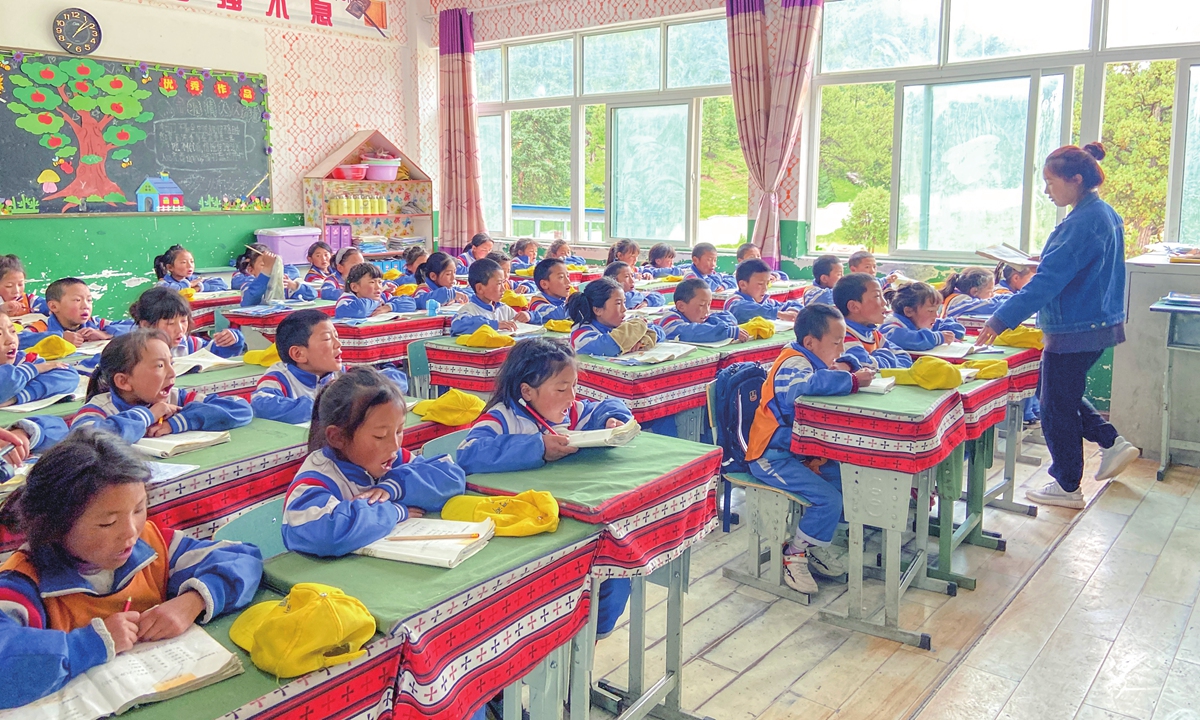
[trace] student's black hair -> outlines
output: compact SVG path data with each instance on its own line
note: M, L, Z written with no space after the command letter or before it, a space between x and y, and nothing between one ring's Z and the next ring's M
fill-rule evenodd
M150 471L142 456L115 434L87 426L74 430L64 439L45 452L30 471L25 483L10 494L0 511L0 522L16 533L21 533L32 550L60 545L97 494L108 486L149 482Z
M711 290L705 281L699 278L693 277L684 280L677 285L673 294L673 300L676 302L689 302L702 290Z
M429 276L441 274L449 267L454 267L454 260L448 254L438 251L429 255L424 264L415 272L415 277L418 284L424 283Z
M481 232L474 235L471 239L466 249L468 250L480 247L489 242L493 242L492 238L486 233Z
M548 254L555 254L564 248L568 250L568 255L571 255L571 249L568 242L564 239L555 239L550 245L548 249Z
M602 277L588 283L583 290L570 296L567 305L567 310L570 317L576 325L580 325L592 322L595 318L595 308L604 306L616 292L624 299L624 293L620 286L611 277Z
M860 302L869 286L873 283L877 284L875 277L867 273L851 273L842 277L833 288L833 294L834 306L844 315L849 315L848 304L851 300Z
M246 273L249 268L261 254L270 250L267 246L261 243L255 243L247 246L245 251L235 259L235 267L238 273Z
M568 344L543 338L533 338L516 343L503 363L495 380L494 390L485 410L498 406L517 406L522 397L521 384L527 384L533 388L538 388L565 367L574 364L574 352Z
M168 267L173 264L180 254L188 251L181 245L177 244L170 247L167 251L160 255L155 257L153 263L155 273L159 280L163 278L169 273Z
M190 303L177 291L171 288L162 286L156 286L145 291L129 308L129 315L138 324L144 323L152 327L161 320L170 320L183 316L191 316L191 310Z
M356 247L349 246L339 249L332 259L333 266L336 271L338 266L344 264L351 255L357 253L363 260L359 262L365 261L362 251ZM350 267L352 268L359 263L355 263Z
M820 279L824 276L830 275L836 267L840 265L839 257L829 254L818 256L814 262L812 267L814 284L820 286Z
M566 266L565 262L558 258L546 258L541 260L535 265L533 275L534 282L539 291L543 291L542 282L547 280L556 264Z
M691 257L694 259L698 259L709 253L716 253L717 251L714 244L705 242L694 245L691 251Z
M855 272L853 268L867 259L873 259L875 256L870 252L866 250L859 250L851 254L848 258L847 264L851 271L851 272Z
M954 293L969 294L972 289L984 287L993 281L993 273L986 268L978 266L968 266L957 272L951 273L946 279L940 291L944 299L948 299Z
M1012 277L1023 274L1029 269L1022 270L1004 262L999 262L994 271L994 283L999 284L1003 282L1010 285ZM0 271L0 278L3 278L3 271Z
M472 291L476 291L477 285L486 285L494 275L504 272L501 267L497 262L487 257L474 261L468 268L468 285Z
M750 259L739 263L735 271L735 278L737 282L749 281L755 274L772 272L770 266L764 261L760 259Z
M364 262L353 266L346 275L345 280L346 289L349 290L349 286L353 283L358 282L368 276L373 279L382 278L384 274L374 263Z
M797 342L802 344L805 337L811 336L818 339L824 338L832 321L844 319L844 315L838 308L822 303L813 303L806 306L799 311L794 322L794 331Z
M904 309L911 308L914 312L930 301L940 305L943 299L937 289L925 282L912 282L884 292L884 298L889 304L894 314L899 317L907 317Z
M309 246L306 253L306 258L311 259L315 252L322 249L333 255L333 250L325 241L316 241Z
M295 361L290 357L290 351L294 346L307 347L314 329L320 323L332 321L330 317L320 310L312 309L303 309L290 314L278 325L275 340L276 349L282 361L289 365L295 365Z
M10 272L20 272L25 275L25 271L19 257L15 254L8 254L6 255L0 255L0 280Z
M736 258L739 263L742 262L746 254L751 250L758 247L752 242L748 242L740 245L737 249Z
M491 251L485 258L495 262L499 265L505 262L511 262L512 259L506 253L498 251Z
M635 241L628 239L619 239L612 244L609 249L606 264L610 265L617 260L619 255L630 253L628 252L640 253L640 247Z
M405 413L407 409L403 394L398 386L373 367L359 366L347 371L319 391L314 401L307 449L312 453L327 446L326 428L333 426L339 428L346 439L351 439L363 423L372 408L391 402L398 404Z
M622 269L630 268L629 264L622 261L610 261L603 272L603 276L616 280L618 275Z
M656 261L661 259L672 258L676 255L675 249L669 243L657 243L650 248L648 255L648 260L651 265L657 267Z
M140 361L149 343L154 340L160 340L170 348L170 341L166 334L154 328L139 328L112 339L101 353L98 366L93 370L86 390L86 401L91 401L95 396L108 392L117 392L112 382L115 375L120 373L129 374Z
M423 245L412 245L405 250L402 257L405 262L406 270L410 273L416 273L412 266L415 261L423 257L427 257L429 253Z
M44 298L48 301L61 301L69 288L75 286L82 285L87 286L83 280L73 277L66 277L54 281L47 287Z
M524 255L526 250L531 246L537 246L536 240L529 238L520 238L509 245L509 254L515 257Z

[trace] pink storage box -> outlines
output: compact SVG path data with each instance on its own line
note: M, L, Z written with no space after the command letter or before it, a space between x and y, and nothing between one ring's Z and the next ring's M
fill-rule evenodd
M353 243L353 239L352 226L345 224L334 224L333 223L325 225L325 241L334 252L344 247L350 247Z
M261 229L255 232L257 242L264 244L287 264L307 264L307 250L311 244L321 239L321 229L313 227L285 227Z

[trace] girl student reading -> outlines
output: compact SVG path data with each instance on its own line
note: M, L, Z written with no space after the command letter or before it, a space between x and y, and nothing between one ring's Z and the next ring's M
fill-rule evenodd
M337 301L345 291L345 280L346 276L352 268L366 261L361 252L358 248L346 247L340 249L333 257L332 271L321 286L319 294L320 298L326 300Z
M494 261L499 265L504 274L503 290L527 295L536 292L536 288L533 282L516 278L512 274L512 260L504 252L494 251L488 254L487 259Z
M0 708L14 708L44 697L90 669L103 664L140 643L177 637L197 621L205 624L220 615L247 606L259 586L262 569L261 553L254 545L224 541L196 540L147 520L147 484L151 472L137 453L111 434L90 428L74 432L45 453L32 469L24 486L9 496L0 516L10 528L25 535L27 542L0 566L0 601L6 608L0 615L0 672L11 681L0 685Z
M625 319L626 308L624 290L610 277L602 277L587 284L584 290L571 296L567 304L568 313L574 324L570 339L572 348L577 352L602 357L610 357L651 348L665 337L662 328L656 325L648 325L642 318Z
M167 337L172 356L182 357L205 349L220 357L229 358L243 354L246 348L244 338L238 330L228 328L217 332L208 340L188 334L192 321L190 303L175 290L165 286L158 286L147 290L130 307L129 314L139 327L161 330Z
M346 276L346 292L341 295L335 307L335 318L365 318L389 312L411 312L416 310L416 303L411 297L403 296L393 297L384 291L384 282L381 270L373 264L364 262L353 267Z
M245 268L245 273L252 279L242 287L242 300L240 304L244 307L261 305L270 280L271 272L276 262L282 262L279 257L263 244L256 243L247 247L247 253L254 254L254 258ZM317 299L313 288L285 275L283 279L285 298L309 301Z
M616 241L610 246L605 266L610 266L616 262L624 262L630 267L634 274L636 279L653 279L653 273L642 273L639 265L640 247L635 241L628 239L621 239Z
M944 318L955 318L963 316L976 316L989 317L1004 303L1005 297L996 297L994 290L994 279L992 271L982 267L972 266L950 274L945 281L940 291L943 299L940 315Z
M448 254L441 252L432 253L417 271L416 276L418 287L413 296L414 301L419 309L425 309L431 299L442 305L467 303L468 295L455 287L456 264Z
M304 278L304 282L312 284L323 284L333 273L332 263L333 253L332 248L323 241L318 241L309 246L306 254L310 267Z
M38 295L25 292L26 274L19 257L14 254L0 256L0 309L11 317L17 318L32 313L50 315L50 311L46 300Z
M883 336L904 350L913 351L923 351L961 340L965 335L965 328L954 320L938 317L942 300L940 293L932 286L923 282L912 282L884 292L884 298L893 311L879 328Z
M176 387L169 339L161 330L142 328L114 339L101 353L99 364L92 374L87 390L87 402L71 422L72 429L92 425L116 434L132 444L144 437L156 437L193 430L202 431L224 431L249 424L254 417L250 405L243 398L208 395Z
M650 248L648 255L648 263L641 268L643 275L648 274L654 278L676 275L678 272L674 265L676 254L674 248L667 243L657 243Z
M341 557L390 534L396 524L410 517L420 517L426 512L438 512L448 498L465 493L465 473L449 456L415 457L401 447L407 410L400 388L371 367L354 367L321 390L314 403L308 444L309 454L286 493L282 522L282 538L287 549L325 557Z
M472 238L463 253L456 257L456 261L460 269L464 271L472 264L476 261L485 258L492 250L494 246L493 240L485 233L477 233Z
M501 267L494 261L487 257L473 262L468 271L468 282L474 292L470 299L459 308L450 326L451 335L469 335L485 325L500 331L516 331L518 322L529 322L530 314L524 311L519 312L500 302L505 292L504 284L506 277Z
M557 239L552 242L547 251L547 258L554 258L562 260L569 266L581 266L586 265L586 260L582 257L574 254L571 247L568 242L562 239Z
M1003 262L999 262L994 271L994 294L998 296L1013 294L1023 289L1033 277L1036 272L1036 265L1020 269Z
M419 283L415 276L417 272L427 259L429 254L423 245L413 245L406 249L402 257L405 263L405 274L401 275L395 282L397 286L409 285L410 284L415 285Z
M531 238L520 238L512 243L509 247L509 253L512 257L512 269L527 269L535 266L538 262L537 255L539 248L537 241Z
M612 279L620 285L625 294L625 303L628 310L640 309L647 307L663 307L666 303L664 296L660 293L652 291L646 292L635 291L636 282L639 276L630 265L623 261L618 260L611 263L605 268L604 276Z
M198 292L213 292L230 290L229 285L220 277L202 278L195 274L195 257L181 245L176 244L154 259L154 271L159 280L158 284L178 291L189 287Z
M564 432L618 427L632 419L632 413L621 400L612 398L601 401L580 400L576 398L577 370L573 352L565 344L543 338L532 338L517 343L505 360L496 379L495 391L484 414L478 419L458 449L457 459L465 473L514 472L535 469L575 453L579 449L570 446ZM628 578L603 581L599 593L598 638L610 634L624 608L630 589Z

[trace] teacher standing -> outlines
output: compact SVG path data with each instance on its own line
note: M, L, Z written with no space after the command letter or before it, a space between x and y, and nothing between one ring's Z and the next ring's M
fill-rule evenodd
M1141 453L1117 433L1084 396L1088 371L1106 349L1124 342L1125 300L1124 238L1123 218L1097 194L1106 177L1098 162L1106 156L1102 143L1090 143L1084 147L1064 146L1049 155L1044 166L1045 192L1056 206L1073 208L1045 242L1036 274L1023 289L1013 295L991 316L979 337L979 344L991 344L999 333L1016 327L1036 312L1044 335L1040 395L1043 434L1052 460L1048 473L1054 480L1025 495L1036 503L1081 509L1086 505L1079 489L1084 467L1083 439L1100 444L1103 456L1096 477L1099 481L1117 476Z

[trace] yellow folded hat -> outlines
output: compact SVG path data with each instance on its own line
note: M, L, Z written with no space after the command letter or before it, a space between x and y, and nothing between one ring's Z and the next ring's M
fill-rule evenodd
M545 328L550 331L564 333L570 332L573 326L573 321L566 319L561 320L548 320L545 324Z
M474 332L468 335L457 336L456 344L469 347L492 348L499 348L513 345L515 341L511 336L503 335L488 325L483 325Z
M663 282L668 282L677 283L682 281L684 277L677 275L667 275L657 279Z
M394 296L409 296L414 295L418 287L416 284L407 284L398 286L390 293Z
M273 342L269 347L264 350L259 350L247 351L243 357L243 361L247 364L251 364L269 367L281 361L276 345Z
M196 289L192 287L188 287L180 290L179 294L191 303L197 293Z
M528 267L514 270L511 274L521 277L532 277L534 269L533 267Z
M767 339L773 337L776 329L774 323L762 317L756 317L738 326L750 335L751 339Z
M375 619L360 601L331 586L314 583L297 583L283 601L259 603L245 610L230 627L230 637L236 644L250 653L251 659L258 668L279 678L290 678L355 659L365 654L361 648L374 634L376 627Z
M397 279L401 276L401 272L396 268L391 268L383 273L382 278L389 281Z
M588 266L584 265L567 265L568 271L573 272L583 272L588 270Z
M414 405L410 410L425 420L448 426L459 426L468 424L474 421L483 411L485 404L482 399L454 388L450 388L438 398L422 400Z
M505 290L500 302L510 307L522 309L527 308L530 302L528 297L510 289Z
M951 389L962 385L962 377L958 367L940 358L929 356L922 356L915 361L910 369L882 369L879 374L884 377L894 377L899 385L916 385L928 390Z
M996 359L981 359L977 360L969 360L963 363L962 367L969 368L978 369L977 379L992 379L1001 378L1007 376L1009 371L1008 363L1004 360Z
M528 490L514 496L490 497L461 495L450 498L441 510L441 518L448 520L478 522L490 517L495 525L495 535L516 537L556 531L559 521L559 509L557 501L549 492Z
M1032 348L1043 349L1044 345L1043 338L1043 333L1042 329L1023 326L1018 327L1008 330L998 335L994 342L995 345L1022 348Z
M75 345L65 340L62 336L56 335L49 335L37 343L26 351L35 353L43 359L51 361L63 358L75 353L77 349Z

